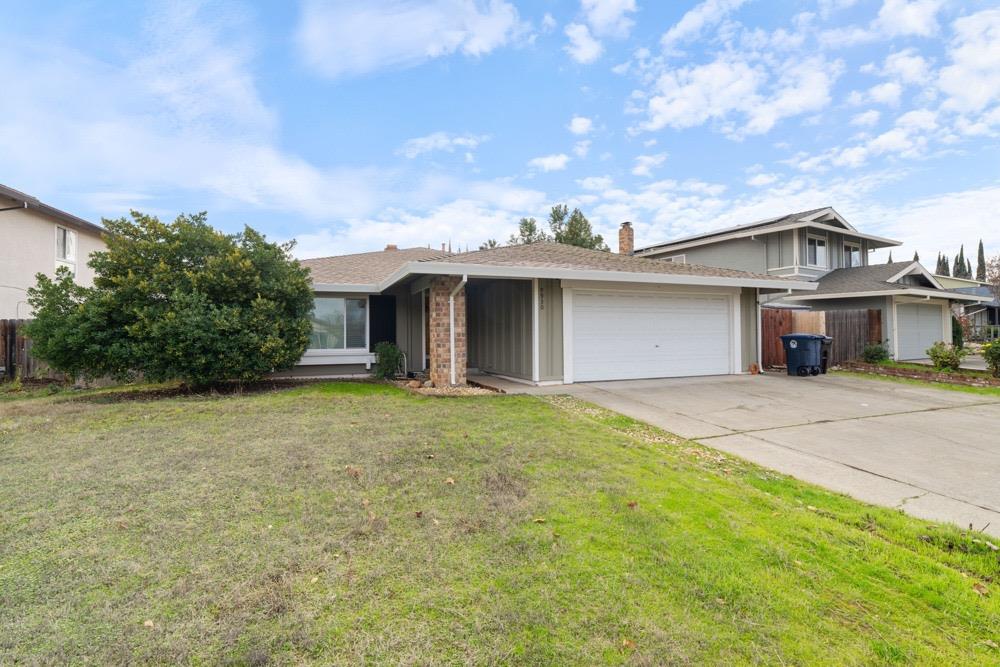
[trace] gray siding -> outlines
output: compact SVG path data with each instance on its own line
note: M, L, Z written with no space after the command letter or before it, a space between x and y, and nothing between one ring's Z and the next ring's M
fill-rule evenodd
M757 290L752 288L743 288L740 296L742 360L742 370L747 370L752 363L759 363L757 337L758 330L757 323Z
M719 242L682 251L675 254L684 255L687 263L723 268L729 268L757 273L765 273L767 266L767 246L763 240L755 240L747 238ZM661 259L674 255L662 255Z
M562 317L563 313L562 294L562 288L559 280L549 279L538 279L539 293L539 381L563 380L563 336Z
M530 380L532 373L531 353L532 349L532 290L530 281L520 280L496 280L492 281L470 281L466 287L468 334L468 366L488 372Z

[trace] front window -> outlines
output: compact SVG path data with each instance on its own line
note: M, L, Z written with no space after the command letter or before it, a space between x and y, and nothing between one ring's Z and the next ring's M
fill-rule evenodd
M857 244L847 243L844 247L845 267L852 268L862 266L862 260L861 247Z
M75 275L76 253L76 243L75 232L62 227L56 226L56 233L55 254L56 262L56 267L65 266L69 268Z
M828 267L827 254L827 244L825 239L820 237L810 236L807 241L807 262L809 266L824 267Z
M317 297L314 301L314 309L311 316L313 331L310 337L310 349L366 349L367 314L365 298Z

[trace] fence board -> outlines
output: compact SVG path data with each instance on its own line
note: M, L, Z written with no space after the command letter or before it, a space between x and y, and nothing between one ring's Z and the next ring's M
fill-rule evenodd
M766 368L786 365L786 358L780 336L791 333L813 333L833 337L829 363L834 365L859 359L866 344L882 342L881 311L876 309L868 310L824 311L791 311L773 308L761 308L762 366Z
M786 365L785 354L780 336L785 334L792 333L794 318L792 311L773 308L761 308L761 333L762 367L766 368Z
M0 320L0 365L4 370L3 375L0 379L9 380L18 375L23 378L44 379L52 379L60 377L45 364L31 354L32 342L23 333L23 328L28 320L14 319Z

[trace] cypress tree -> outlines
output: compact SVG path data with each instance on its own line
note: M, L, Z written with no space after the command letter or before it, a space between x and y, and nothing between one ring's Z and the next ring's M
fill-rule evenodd
M976 274L976 280L983 282L986 282L986 264L983 241L980 239L978 247L977 265Z
M913 261L915 262L919 262L920 261L919 254L916 250L914 253Z
M942 255L942 269L939 274L943 276L951 276L949 261L947 256Z
M893 262L893 258L891 250L888 257L887 265L888 264L892 264Z

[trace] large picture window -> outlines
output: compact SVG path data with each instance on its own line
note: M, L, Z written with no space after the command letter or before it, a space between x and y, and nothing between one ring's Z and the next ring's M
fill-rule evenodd
M310 337L309 349L337 350L366 348L367 310L366 298L318 297L314 301L314 309L311 316L313 327L313 331Z

